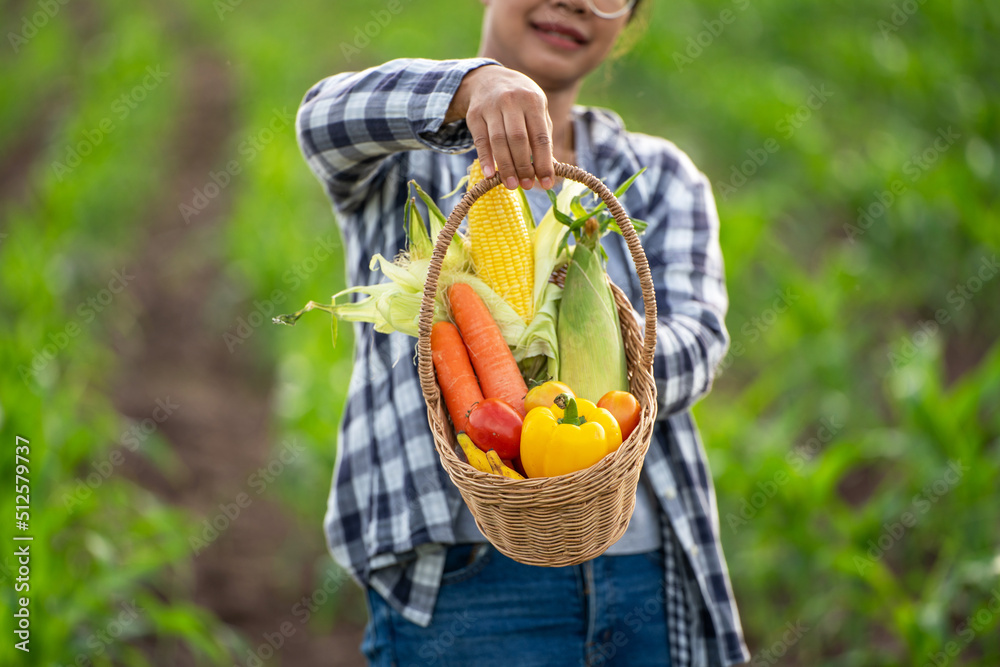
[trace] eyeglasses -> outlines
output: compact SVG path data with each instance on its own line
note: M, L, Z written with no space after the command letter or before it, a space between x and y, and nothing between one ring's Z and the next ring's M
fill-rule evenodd
M613 19L623 16L632 10L635 6L637 0L587 0L587 4L590 10L600 18Z

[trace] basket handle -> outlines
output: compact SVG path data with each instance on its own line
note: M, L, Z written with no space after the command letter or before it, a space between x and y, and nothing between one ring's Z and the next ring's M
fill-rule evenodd
M439 389L435 380L430 345L430 334L433 324L434 306L440 273L445 255L454 235L473 204L487 192L500 184L500 174L495 175L478 183L464 195L461 201L455 206L437 239L428 270L419 317L417 350L418 354L418 372L425 397L438 399ZM657 316L655 296L649 265L631 221L617 198L603 182L588 172L576 166L554 161L555 174L578 182L586 186L601 198L615 219L630 250L640 282L645 311L645 327L641 360L643 368L651 368L656 340L656 326Z

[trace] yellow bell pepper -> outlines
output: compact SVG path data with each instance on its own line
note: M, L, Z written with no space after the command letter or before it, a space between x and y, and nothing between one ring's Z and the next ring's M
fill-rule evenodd
M520 454L522 463L529 478L558 476L587 468L618 449L622 442L621 431L617 422L610 412L585 399L574 398L562 393L556 400L556 405L549 407L535 407L527 414L523 423Z

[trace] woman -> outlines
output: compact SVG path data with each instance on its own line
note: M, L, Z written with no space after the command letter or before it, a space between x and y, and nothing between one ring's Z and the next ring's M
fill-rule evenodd
M296 122L303 154L332 199L345 240L349 277L353 285L379 282L368 261L375 252L391 257L406 244L402 222L409 178L418 180L436 199L453 189L477 154L489 177L494 161L507 188L524 187L537 218L550 205L543 190L554 186L552 158L577 165L616 186L641 167L648 169L623 199L627 211L650 224L642 242L653 272L659 317L655 371L659 394L658 419L638 490L636 511L625 535L602 556L579 566L559 568L526 567L503 556L485 541L434 451L413 357L414 340L401 334L376 334L368 324L356 326L356 356L339 439L338 457L325 525L332 554L367 590L370 616L362 648L372 664L541 665L693 665L742 663L748 657L721 547L714 493L703 450L688 408L709 390L714 371L729 345L724 320L727 303L715 205L706 179L680 150L666 140L627 132L613 112L574 105L582 80L606 58L635 10L635 0L483 0L485 7L479 58L448 61L401 59L365 71L331 76L307 92ZM621 238L605 237L609 274L641 311L641 292Z

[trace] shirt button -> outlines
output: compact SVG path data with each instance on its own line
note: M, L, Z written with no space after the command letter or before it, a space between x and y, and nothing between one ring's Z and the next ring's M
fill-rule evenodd
M695 557L699 554L699 549L697 545L692 545L691 549L690 550L691 555Z
M676 491L673 487L669 487L665 490L665 494L667 498L667 499L671 500L675 499L676 495Z

